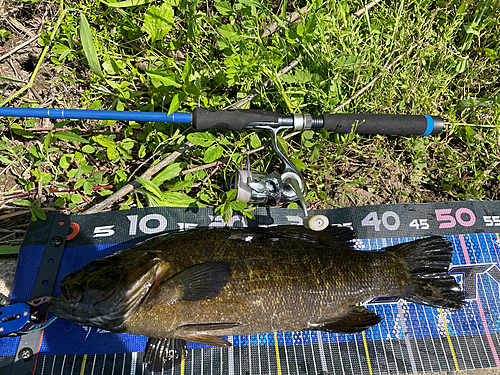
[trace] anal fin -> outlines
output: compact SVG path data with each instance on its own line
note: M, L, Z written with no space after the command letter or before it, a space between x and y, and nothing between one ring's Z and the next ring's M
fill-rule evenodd
M312 328L315 330L320 330L335 333L356 333L361 332L377 324L381 321L381 317L372 311L366 308L358 306L354 306L349 308L346 312L325 322L319 322L319 326Z
M164 338L149 338L149 339L146 345L143 361L147 369L152 372L157 372L168 371L181 362L183 352L187 347L186 341L182 339Z
M186 340L193 342L201 344L222 347L228 347L232 346L232 344L222 336L204 335L198 335L196 336L191 336Z

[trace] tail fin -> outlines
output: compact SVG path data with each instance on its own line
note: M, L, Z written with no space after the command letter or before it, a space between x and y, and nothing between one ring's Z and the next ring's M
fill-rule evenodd
M453 249L450 242L444 237L433 236L428 238L421 239L389 247L386 250L393 253L399 257L404 257L408 263L409 281L408 285L403 289L403 293L400 297L415 303L437 307L460 309L464 302L465 297L458 284L454 278L448 274L448 269L452 259Z

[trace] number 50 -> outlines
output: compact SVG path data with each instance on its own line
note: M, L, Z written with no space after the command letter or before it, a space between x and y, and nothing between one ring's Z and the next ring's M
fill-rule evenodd
M454 218L451 214L452 210L451 208L449 209L439 209L435 210L436 218L439 221L447 221L440 224L439 228L454 228L457 222L461 225L467 227L473 226L476 221L476 217L474 213L470 209L466 208L459 208L455 213ZM463 220L462 215L465 214L469 216L469 220Z

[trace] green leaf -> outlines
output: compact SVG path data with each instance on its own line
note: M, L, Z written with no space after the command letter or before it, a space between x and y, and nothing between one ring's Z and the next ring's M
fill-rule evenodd
M163 194L163 196L169 206L177 206L184 207L196 202L196 199L188 196L184 194L178 192L174 192L168 191Z
M138 157L142 159L146 154L146 146L143 142L140 147L138 153Z
M165 71L155 70L157 71L151 71L145 70L146 74L152 79L152 82L155 87L157 87L161 86L160 83L164 85L165 86L173 86L179 88L183 86L175 80L178 78L173 74L171 72Z
M54 138L56 138L66 142L73 142L88 143L88 140L87 140L79 135L70 131L59 131L54 133Z
M92 187L94 186L94 183L89 181L86 181L83 186L85 194L90 195L91 195L92 191Z
M184 181L180 181L175 184L170 190L171 191L176 191L185 189L189 189L191 188L193 184L193 180L186 180Z
M11 202L16 205L23 206L31 206L32 204L32 202L28 200L18 200Z
M80 179L75 183L74 188L77 189L84 185L84 184L86 181L86 179Z
M71 154L66 154L62 156L59 161L59 166L60 164L61 168L66 169L69 167L73 159L73 155Z
M80 20L80 36L84 52L87 59L90 67L94 73L100 77L100 78L105 79L100 65L94 43L92 37L91 30L86 16L82 12Z
M465 32L469 34L474 34L474 35L478 36L480 35L479 31L474 28L475 25L477 28L477 25L472 24L470 25L465 25Z
M318 145L314 145L314 146L311 153L309 157L309 161L312 162L314 162L318 160L319 158L319 147Z
M246 208L247 204L247 203L241 200L236 200L231 202L231 208L236 211L241 211Z
M289 157L290 161L296 166L299 171L301 171L305 169L305 165L300 159L292 157Z
M189 54L186 59L186 60L183 71L181 75L181 79L183 83L187 85L188 84L190 80L191 70L191 64L189 56Z
M215 144L211 146L205 151L204 158L204 162L206 163L210 163L220 158L223 154L223 149L220 145L216 144Z
M165 206L166 204L165 200L162 198L157 197L156 195L145 189L140 188L136 188L134 192L139 193L144 197L146 201L146 205L149 207L154 207ZM138 208L142 208L142 205L140 204L140 200L137 199L137 204Z
M233 9L231 3L227 1L218 1L220 2L216 2L215 6L218 12L223 16L229 16L233 13Z
M464 1L459 7L457 11L457 15L459 15L460 16L465 14L466 12L467 4L468 3Z
M179 94L175 94L170 103L169 109L167 115L168 116L175 112L179 107L180 104L179 99Z
M140 177L136 177L137 180L142 184L144 188L158 197L158 198L163 199L163 196L161 191L157 185L153 182L149 180Z
M138 6L150 3L151 2L155 0L127 0L119 2L114 3L112 2L107 2L103 0L101 0L101 2L110 7L117 8L122 8L134 6Z
M456 72L460 74L467 70L468 66L468 59L466 58L460 58L459 56L458 62L456 65Z
M230 189L226 194L226 201L231 201L235 199L237 195L237 189Z
M251 144L252 148L257 148L261 146L261 142L259 136L255 133L254 132L251 136Z
M83 199L81 195L77 194L72 194L70 198L72 202L76 204L80 203Z
M282 152L286 153L284 154L287 155L288 153L288 143L280 136L278 136L277 139L278 146Z
M107 153L108 159L112 161L119 157L119 154L116 148L114 147L108 147L107 149Z
M42 220L46 220L46 215L44 211L39 207L37 205L33 205L31 208L32 214L33 212L36 216L36 217L41 219Z
M194 132L196 133L191 133L187 135L188 140L192 142L195 145L199 145L205 147L207 147L211 145L216 139L211 133L203 132Z
M160 6L151 5L146 13L143 25L141 29L148 34L153 44L156 41L161 39L168 34L173 24L174 12L171 5L165 2Z
M89 145L85 145L82 147L82 151L86 153L90 153L90 154L95 152L95 150L93 146Z
M107 137L101 136L103 135L98 135L97 137L93 137L94 141L107 148L112 148L116 147L116 142L111 139Z
M121 147L126 150L131 150L133 147L135 143L132 139L128 138L126 138L120 142L120 147Z
M165 168L153 178L152 182L157 185L161 185L164 181L170 180L178 175L182 169L181 164L182 163L174 163L169 165Z
M54 203L54 205L59 207L64 205L66 203L66 199L62 197L59 197Z

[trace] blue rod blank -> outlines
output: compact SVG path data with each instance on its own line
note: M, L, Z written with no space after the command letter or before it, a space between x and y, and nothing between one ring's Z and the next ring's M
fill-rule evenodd
M168 116L167 113L161 112L117 111L93 110L60 109L28 108L5 107L0 107L0 116L15 117L30 117L43 118L66 119L84 119L107 120L141 121L180 123L191 124L191 113L182 113L176 112Z

